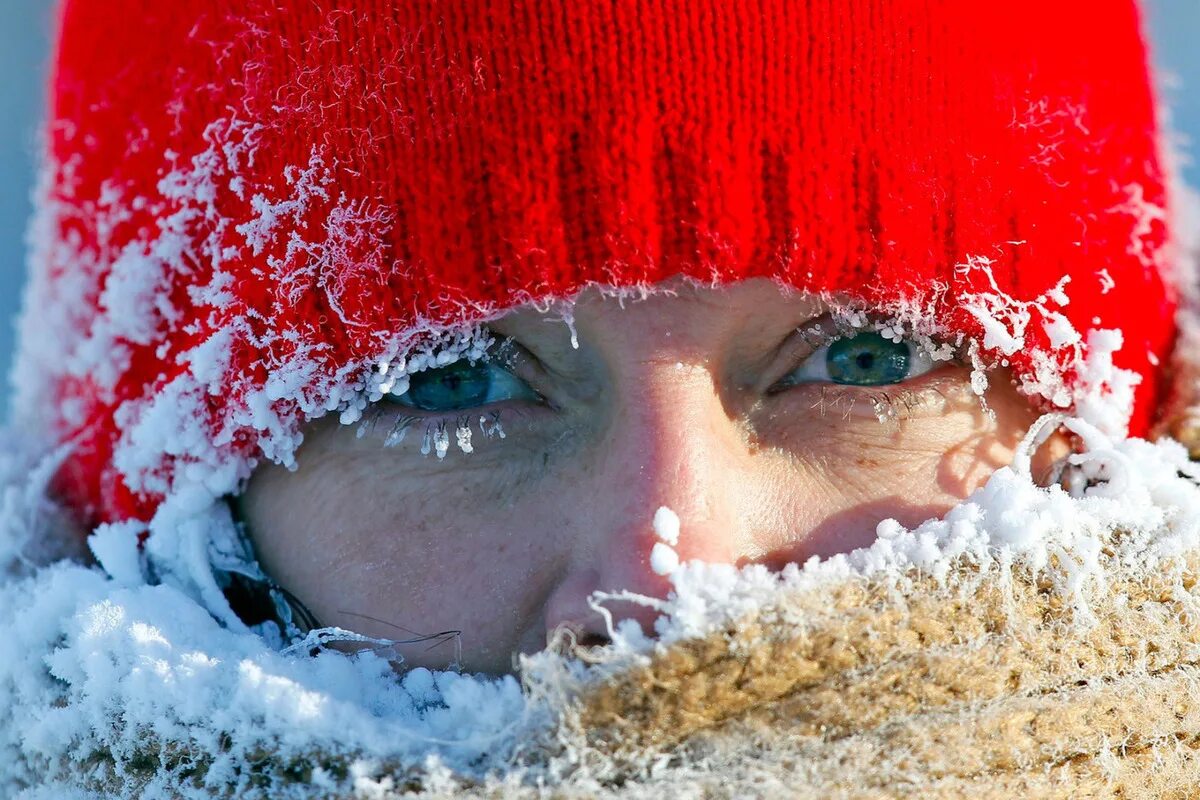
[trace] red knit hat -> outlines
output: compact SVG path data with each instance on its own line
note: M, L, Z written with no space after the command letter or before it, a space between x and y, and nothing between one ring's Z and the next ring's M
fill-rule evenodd
M1131 0L925 0L711 0L538 3L515 0L104 0L65 0L52 88L45 178L17 378L17 415L71 446L59 487L82 514L96 521L149 517L164 498L234 492L258 458L290 461L304 420L338 409L352 416L379 381L376 364L409 352L436 331L483 319L531 298L568 297L585 285L645 286L678 274L717 284L758 275L898 313L918 309L944 331L976 338L991 361L1010 359L1026 391L1052 406L1119 396L1140 375L1134 402L1118 414L1144 433L1161 392L1156 366L1169 352L1175 326L1167 260L1165 183L1137 8ZM1120 329L1122 382L1083 374L1089 329ZM1102 360L1115 342L1093 339L1092 358Z

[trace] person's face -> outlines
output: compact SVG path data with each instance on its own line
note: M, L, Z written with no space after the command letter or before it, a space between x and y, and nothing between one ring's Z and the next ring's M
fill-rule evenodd
M508 672L516 652L540 650L557 626L568 626L584 641L603 641L606 627L586 602L591 592L622 590L663 597L670 584L650 567L655 510L667 506L681 519L679 558L777 567L870 544L879 521L890 516L909 526L943 513L1005 463L1036 414L1006 381L993 376L989 415L969 387L969 370L956 361L930 362L920 346L870 333L829 343L836 333L820 302L801 296L785 296L769 281L750 281L719 289L685 289L633 302L587 295L574 306L575 348L567 325L532 310L516 311L490 326L498 343L491 360L416 373L406 394L377 402L362 426L344 426L327 416L309 429L294 472L268 464L255 473L241 501L263 567L322 622L385 639L460 630L461 666L471 671ZM454 646L424 643L403 649L406 665L444 666L454 658ZM645 608L610 602L615 617L635 616L648 627ZM460 424L472 430L467 453L456 442ZM443 426L450 442L440 459L435 443Z

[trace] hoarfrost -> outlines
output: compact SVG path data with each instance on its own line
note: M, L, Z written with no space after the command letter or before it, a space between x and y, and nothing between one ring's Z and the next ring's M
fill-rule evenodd
M456 429L456 444L463 453L469 453L473 452L472 437L472 432L470 426L460 422Z
M444 422L436 426L433 433L433 443L437 458L440 460L444 459L448 452L449 448L449 435L447 427Z
M653 545L650 556L650 564L653 571L657 574L663 576L668 576L678 569L680 562L677 552L670 546L662 542L658 542Z
M653 520L653 526L657 537L663 542L673 547L678 545L679 541L681 524L679 517L673 510L663 505L656 510Z
M657 509L653 518L653 526L656 537L660 540L653 545L650 555L650 564L652 569L656 574L664 576L670 575L679 567L680 561L678 554L675 549L679 542L681 524L678 516L669 507L663 506Z

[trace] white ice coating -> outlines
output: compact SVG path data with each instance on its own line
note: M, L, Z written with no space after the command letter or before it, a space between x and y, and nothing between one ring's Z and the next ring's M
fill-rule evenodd
M448 430L443 424L434 429L433 438L435 452L438 459L440 460L444 459L448 452L450 443Z

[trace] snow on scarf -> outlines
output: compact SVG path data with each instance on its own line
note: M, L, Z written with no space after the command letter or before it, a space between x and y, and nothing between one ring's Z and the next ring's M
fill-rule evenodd
M524 660L520 677L486 678L417 669L397 678L382 655L280 651L261 637L223 627L183 585L149 585L100 544L108 570L28 548L58 524L40 489L45 473L9 455L0 503L0 551L13 565L0 593L0 622L7 634L0 674L0 795L19 798L214 797L540 797L623 796L999 797L1168 796L1200 783L1200 624L1200 472L1177 441L1111 440L1083 423L1067 421L1085 443L1079 467L1100 482L1079 498L1035 486L1022 457L945 516L910 531L885 521L871 547L782 571L686 563L671 574L675 592L660 605L659 637L652 641L630 626L617 628L613 645L565 656L550 650Z

